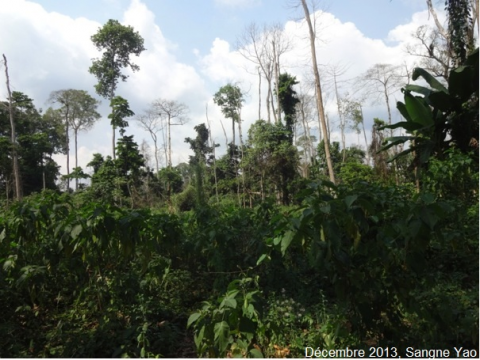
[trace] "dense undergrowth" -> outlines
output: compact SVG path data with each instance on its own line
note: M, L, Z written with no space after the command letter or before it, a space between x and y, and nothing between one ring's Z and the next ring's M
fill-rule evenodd
M313 182L297 196L298 206L284 207L265 202L252 209L229 206L205 206L200 209L174 214L148 209L127 209L94 202L83 203L75 197L48 192L32 196L2 211L0 218L0 296L2 307L0 318L0 356L5 357L236 356L303 357L306 346L325 349L384 347L396 347L400 355L408 345L418 348L478 348L478 201L473 198L462 200L455 196L439 197L427 192L416 194L409 188L362 183L347 188L323 182Z

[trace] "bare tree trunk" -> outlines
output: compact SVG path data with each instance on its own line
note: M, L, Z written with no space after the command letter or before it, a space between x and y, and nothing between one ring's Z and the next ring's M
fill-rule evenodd
M166 133L165 132L165 126L162 126L162 131L163 143L162 145L164 153L165 159L165 167L169 166L168 165L168 137Z
M244 158L244 147L242 131L241 122L242 122L241 115L241 110L239 110L238 125L240 144L241 164L243 164ZM242 184L243 192L242 190L243 200L243 205L245 208L245 172L243 168L242 171Z
M315 34L312 25L308 8L305 0L301 0L305 15L305 18L309 28L310 38L310 43L312 58L312 62L315 79L316 94L319 122L323 131L326 136L327 134L327 128L323 105L322 93L321 89L320 78L317 63L315 45ZM325 136L324 143L325 148L325 152L329 174L330 181L335 184L335 177L330 154L329 143L329 137Z
M345 130L345 120L344 115L341 109L337 81L337 75L335 71L335 69L333 73L334 84L335 94L336 98L338 115L339 115L340 125L341 137L343 154L342 159L342 163L346 162L345 161L346 155L346 151Z
M66 130L65 134L66 140L66 146L67 156L66 160L67 174L67 191L68 193L70 189L69 186L70 181L69 174L70 174L69 169L69 149L70 151L69 142L69 125L68 116L69 110L67 105L67 111L65 120L66 126Z
M228 139L225 128L224 129L223 123L220 119L221 126L224 133L225 138L226 150L228 153Z
M76 129L74 129L74 133L75 147L75 166L77 169L78 165L77 146L77 134L78 130ZM75 181L75 191L79 190L78 189L78 178L76 178Z
M168 167L170 167L172 166L171 155L171 121L170 114L168 114L167 123L168 141Z
M156 173L158 179L159 173L159 166L158 151L157 138L156 134L152 133L151 134L154 141L155 160L156 164Z
M272 40L273 57L274 63L275 83L276 98L277 104L277 116L274 123L281 122L280 106L279 97L279 65L277 59L276 45L275 40Z
M3 54L4 63L5 67L6 83L7 91L8 91L9 103L8 107L9 109L9 114L11 129L12 158L13 165L13 169L15 184L16 200L22 200L22 192L20 174L18 160L16 139L16 135L15 124L13 114L12 97L10 87L8 70L7 57Z
M450 43L449 36L448 32L446 31L440 22L434 9L432 2L432 0L426 0L427 6L429 11L433 18L438 30L442 36L446 39L448 44Z
M262 119L261 118L261 71L259 66L258 68L259 83L258 94L259 98L258 113L258 120Z
M273 92L270 97L272 110L273 115L274 119L274 122L275 124L278 123L277 113L275 107L274 103L274 99ZM270 91L272 91L271 88Z
M116 128L113 124L112 126L112 148L113 160L116 160L115 145L115 134Z

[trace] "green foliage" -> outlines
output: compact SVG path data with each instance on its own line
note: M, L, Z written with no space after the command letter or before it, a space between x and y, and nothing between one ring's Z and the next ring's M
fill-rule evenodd
M128 67L133 71L139 70L139 66L130 61L130 54L138 56L145 50L143 38L129 26L122 25L116 20L111 19L90 38L98 51L104 51L101 59L93 60L92 66L89 68L89 72L97 77L98 83L95 87L97 93L104 98L112 99L114 95L119 79L126 82L127 76L121 73L122 68Z
M473 204L478 203L478 164L474 162L472 154L465 154L454 148L446 150L444 160L434 159L430 160L428 169L424 175L423 182L425 188L430 191L436 193L440 197L455 197L469 204Z
M285 115L285 125L289 133L290 143L292 145L294 128L296 120L295 118L296 112L296 105L301 101L297 98L295 90L293 90L293 86L297 84L296 77L292 76L287 73L281 73L278 80L279 84L278 88L279 104L281 108Z
M23 93L14 91L12 97L15 114L17 141L16 145L24 195L28 195L34 192L40 192L43 188L56 189L56 181L59 175L59 166L52 158L53 154L63 153L66 148L64 137L65 129L59 114L50 109L43 115L35 108L32 99ZM2 196L12 197L13 192L12 173L12 163L11 154L12 146L9 141L10 135L10 127L7 107L0 106L0 146L1 150L0 161L0 187Z
M169 261L157 254L161 248L165 256L177 256L176 247L181 231L177 217L161 214L152 214L148 211L131 211L111 206L92 203L79 207L73 207L54 194L46 193L14 205L0 220L0 244L2 268L0 297L4 306L1 317L2 337L0 351L1 357L32 356L90 357L163 355L174 354L171 349L179 339L179 328L169 309L173 300L159 290L168 287L176 275L168 275Z
M126 117L130 117L134 115L134 112L130 110L129 105L127 100L119 96L115 96L117 97L112 98L110 105L112 109L112 113L108 115L109 120L110 118L113 129L120 128L120 134L123 136L125 132L125 127L127 127L128 123L125 119Z
M475 11L471 2L466 0L447 0L445 3L445 9L448 14L448 30L450 38L449 41L449 45L457 63L462 64L464 63L467 57L468 53L474 49L475 42L474 33L474 23L473 18Z
M362 341L374 341L380 345L406 346L429 347L449 344L453 346L458 341L467 346L476 346L475 336L462 339L461 333L478 334L478 318L463 322L461 326L453 320L456 316L467 319L470 313L478 308L478 304L467 300L449 309L442 306L442 318L436 317L440 308L427 306L425 295L431 302L439 288L447 291L445 301L452 307L451 296L456 293L469 294L476 291L470 283L455 285L454 279L439 269L445 275L439 284L438 275L432 275L432 268L439 268L439 256L469 256L471 260L464 262L460 273L478 272L478 261L474 271L470 267L479 250L473 250L472 245L477 242L478 226L471 223L465 228L458 226L468 214L458 208L458 200L448 199L436 200L432 194L424 193L412 198L410 190L362 183L357 183L350 188L336 187L326 182L322 184L312 184L305 194L305 205L299 208L289 220L280 224L282 230L277 237L266 241L285 256L290 252L304 254L313 270L326 275L328 281L326 285L334 290L336 302L343 313L347 314L352 331ZM420 324L427 324L431 327L428 337L413 336L418 331L425 331ZM371 334L384 334L372 340Z
M281 193L282 203L287 204L291 201L289 191L289 185L297 174L298 156L298 152L295 146L291 145L288 128L281 124L271 124L263 120L259 120L250 127L248 141L250 146L246 151L245 167L256 183L256 191L260 190L263 193L274 193L275 186ZM258 184L262 186L258 190Z
M172 194L181 193L183 185L183 180L179 170L175 168L166 167L160 170L158 174L158 178L162 185L162 188L166 191L168 195Z
M242 107L242 103L244 100L243 95L239 87L231 84L227 84L219 89L219 90L214 96L214 103L221 107L223 115L227 118L232 119L232 122L237 122L240 120L239 115L240 108Z
M254 340L259 321L259 315L256 309L257 298L259 293L257 280L248 277L232 281L228 286L227 292L217 300L218 306L208 301L204 301L201 310L190 315L187 323L187 327L193 326L195 332L194 339L197 350L199 356L207 355L211 357L232 357L264 357L255 345Z
M194 127L197 132L196 139L186 138L185 142L190 144L190 148L194 151L195 156L190 156L190 165L194 168L195 174L195 187L197 203L199 207L203 206L205 202L204 181L205 166L210 163L213 150L213 147L208 146L209 133L204 123Z
M475 159L478 159L479 112L478 107L478 79L479 73L477 48L468 58L465 64L452 70L450 74L447 89L430 74L423 69L417 68L412 75L413 81L422 76L432 88L428 88L416 85L407 85L403 90L405 98L404 103L398 102L396 106L406 121L389 126L384 128L402 128L412 135L388 138L388 144L382 148L385 150L395 145L410 141L410 147L397 155L396 157L402 156L411 152L415 152L415 162L419 165L425 164L432 156L443 158L443 154L450 146L454 146L466 153L472 153ZM418 93L422 96L417 96L413 94Z

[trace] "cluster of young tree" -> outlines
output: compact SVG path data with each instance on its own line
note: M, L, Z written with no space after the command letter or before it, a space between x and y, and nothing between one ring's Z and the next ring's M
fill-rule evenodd
M242 129L242 107L245 95L238 84L225 84L212 98L232 127L231 142L224 129L226 153L217 156L209 120L194 127L197 136L185 139L192 149L189 163L172 164L171 126L186 124L189 115L186 104L160 98L135 119L151 136L155 150L155 168L149 167L149 152L125 132L134 114L127 101L116 93L118 81L127 81L122 68L140 69L129 58L144 51L143 40L132 28L111 20L91 38L104 56L93 61L90 71L98 80L95 91L110 102L110 119L113 130L112 157L95 154L87 166L91 174L77 165L77 132L89 129L99 118L97 100L83 90L61 90L50 93L51 106L43 114L26 94L9 91L7 62L4 56L9 99L0 103L0 180L3 205L0 218L0 302L4 304L0 322L0 356L56 356L69 357L118 356L303 357L305 348L314 344L324 349L356 348L367 350L388 348L392 356L405 356L406 347L468 350L468 354L478 354L478 151L479 122L478 93L479 64L478 48L474 50L472 13L479 10L468 1L447 1L449 25L445 42L450 55L448 72L440 80L435 72L417 67L410 75L413 81L422 78L428 85L403 84L404 100L396 105L404 120L392 124L389 95L399 87L398 67L377 64L360 79L386 101L388 120L374 119L369 143L365 133L362 101L339 95L340 67L329 68L338 108L341 142L331 141L316 58L314 28L306 2L301 0L311 39L315 97L304 92L296 78L280 68L280 57L289 47L278 26L261 31L252 24L240 45L243 55L259 66L259 82L267 80L266 119L262 119L262 106L244 141ZM345 131L349 126L365 138L365 146L346 146ZM53 154L67 154L67 174L60 176ZM69 172L70 136L74 135L75 167ZM317 121L322 134L317 145L311 130L311 123ZM405 134L397 137L393 130L402 128ZM162 141L165 167L160 166ZM70 181L75 181L75 191L70 189ZM435 17L431 1L426 2Z

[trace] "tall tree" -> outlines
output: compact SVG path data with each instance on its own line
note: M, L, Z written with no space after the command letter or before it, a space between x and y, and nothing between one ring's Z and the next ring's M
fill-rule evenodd
M88 94L88 92L81 90L73 90L73 106L70 118L69 119L69 124L74 132L75 162L75 168L78 168L78 132L91 129L96 121L101 117L97 111L98 105L101 103ZM78 176L75 179L75 189L78 190Z
M69 155L70 149L69 145L70 141L70 128L72 128L74 132L75 146L75 167L78 167L77 150L77 139L78 131L86 130L92 127L95 121L101 118L97 111L99 101L90 96L86 91L71 89L66 90L60 90L51 92L49 98L49 103L56 103L60 105L59 110L63 118L65 128L66 162L67 173L65 178L67 182L67 189L69 188L70 176L70 157Z
M232 142L235 146L235 122L240 122L240 112L242 105L244 101L243 95L240 89L237 85L227 84L219 89L219 90L214 96L214 103L222 108L221 110L225 117L232 120Z
M300 119L303 130L303 135L306 142L307 147L304 147L304 158L307 164L311 164L314 156L315 148L312 142L316 141L316 137L311 135L310 130L309 122L315 118L314 114L315 100L314 96L310 95L300 86L300 89L297 95L298 95L299 102L297 104L297 119ZM296 140L298 141L301 136Z
M447 40L442 33L437 28L427 25L422 25L411 35L415 39L415 43L407 45L405 49L408 54L418 57L420 60L418 64L421 67L426 69L434 74L434 76L442 78L448 83L448 76L451 68L452 56Z
M261 84L261 74L266 79L267 87L266 103L267 113L267 121L271 121L272 108L275 121L279 118L275 110L273 91L273 86L275 86L278 95L278 82L280 71L280 60L281 56L291 50L291 42L279 24L275 24L270 26L264 25L262 28L255 23L252 23L245 28L243 32L237 39L236 47L239 53L248 60L255 64L259 77L259 120L261 116L260 108L261 102L261 92L260 88ZM275 78L275 84L272 83ZM278 107L277 111L281 111Z
M27 195L33 192L38 192L45 188L57 189L55 182L57 178L59 167L52 158L53 154L65 152L65 146L63 137L64 131L64 124L59 112L49 108L43 116L35 107L31 98L20 92L12 91L11 98L13 111L15 115L15 124L17 152L20 177L22 181L22 194ZM0 104L0 139L10 138L11 132L8 119L8 101ZM0 169L0 176L5 180L6 191L12 191L9 184L13 168L13 164L7 168ZM4 140L2 146L7 152L1 155L1 163L6 164L7 157L11 162L11 144L8 140L8 147Z
M21 200L22 196L22 190L18 160L17 149L16 133L12 102L12 94L10 88L10 81L9 77L7 59L4 53L3 55L5 70L6 80L6 84L8 95L8 108L9 116L11 131L11 148L13 168L13 172L15 184L15 195L17 200Z
M364 122L363 110L361 101L353 100L348 93L343 96L340 100L340 104L341 110L347 122L350 122L350 128L358 134L363 132L365 144L367 164L370 164L370 158L368 152L368 142Z
M214 103L221 107L221 110L225 117L232 120L232 145L231 150L235 149L235 122L239 123L239 133L241 154L243 159L243 141L241 127L241 112L242 104L244 100L243 94L240 88L236 85L231 84L227 84L219 89L219 90L214 96ZM237 192L240 202L240 188L237 182ZM244 185L244 175L242 172L242 180Z
M341 81L339 79L340 76L344 75L348 68L338 63L337 64L331 65L326 66L325 72L331 80L331 85L333 88L333 93L334 91L339 121L339 126L341 134L342 148L342 161L345 162L346 156L346 140L345 136L346 120L341 108L341 97L339 89Z
M168 149L167 166L172 167L171 148L171 126L178 125L184 125L188 120L187 113L188 115L188 108L185 104L175 101L168 100L164 99L158 99L153 102L153 108L157 113L159 115L165 119L167 127L167 143Z
M390 96L401 88L406 82L406 77L401 66L389 64L376 64L366 71L363 75L359 77L356 86L361 88L364 96L373 99L374 101L378 101L383 98L388 112L388 125L392 125L392 114L390 104ZM394 168L396 181L398 185L397 167L397 163L394 159ZM393 137L393 129L390 129L390 136ZM395 147L395 153L397 153L396 149Z
M158 176L159 168L159 158L158 139L157 135L159 131L163 129L162 119L152 106L151 108L147 110L142 114L137 116L136 119L141 127L146 131L148 131L154 143L155 161L156 169L156 173Z
M299 101L296 91L293 88L294 85L298 84L296 77L291 75L287 73L282 73L279 78L278 95L279 103L279 107L284 112L285 126L289 134L289 141L291 146L293 143L293 138L295 129L296 115L296 106Z
M190 156L190 164L195 170L195 180L196 186L195 186L197 202L197 206L202 207L205 203L205 196L203 184L204 184L204 169L207 164L211 162L211 156L213 149L213 147L208 146L209 132L206 126L203 123L193 127L197 133L196 139L185 138L185 142L189 144L191 148L194 152L194 156Z
M307 24L309 29L310 45L311 50L312 62L313 71L315 79L315 89L319 121L322 131L324 135L324 145L329 176L331 182L335 184L335 176L330 155L329 139L328 135L324 109L323 102L322 91L321 87L320 76L317 64L315 41L316 37L312 23L310 17L310 13L307 5L305 0L300 0L304 11L305 16L305 20Z
M92 65L88 71L97 78L98 82L95 88L97 94L111 101L115 95L115 91L119 80L125 81L129 77L122 73L122 69L127 67L134 71L139 71L139 66L131 62L130 57L132 54L138 56L145 50L144 45L144 40L137 31L136 33L131 26L125 26L121 24L116 20L111 19L91 37L91 39L98 51L104 51L101 59L94 59ZM113 159L115 159L115 132L116 126L112 122L112 145Z

